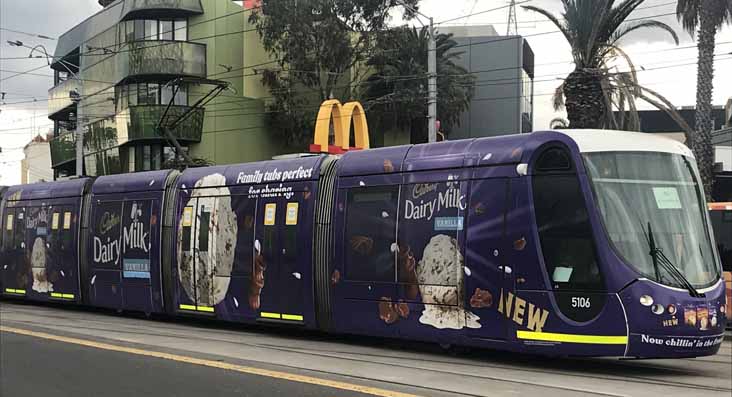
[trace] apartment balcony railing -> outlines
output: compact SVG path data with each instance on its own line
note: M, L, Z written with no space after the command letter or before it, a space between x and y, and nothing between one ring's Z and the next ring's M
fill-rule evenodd
M198 43L175 41L141 41L131 43L121 49L116 55L117 69L120 79L132 76L157 75L173 75L190 76L206 78L206 45Z
M75 160L76 151L75 153L76 134L72 131L67 133L63 134L56 137L50 141L50 145L52 165L55 168L68 162Z
M53 119L59 113L69 109L74 106L74 102L71 100L71 96L70 94L72 91L79 92L79 81L75 79L69 79L57 85L49 90L48 111L49 117Z

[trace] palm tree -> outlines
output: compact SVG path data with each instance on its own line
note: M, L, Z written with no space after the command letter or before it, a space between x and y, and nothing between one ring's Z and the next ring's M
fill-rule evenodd
M599 128L618 125L612 114L613 105L619 108L629 104L631 111L635 111L633 101L638 95L637 80L629 58L618 46L619 40L635 30L647 28L666 30L678 45L678 37L672 28L661 22L653 20L645 20L624 22L629 16L644 0L624 0L615 7L615 0L561 0L564 10L561 19L548 11L534 6L521 6L525 9L540 13L556 25L571 46L575 68L560 87L555 98L555 107L566 107L570 128ZM630 73L613 72L612 61L618 58L625 60L632 69Z
M713 175L714 155L711 140L711 134L713 126L712 111L712 92L713 88L715 37L717 31L725 24L732 23L732 0L678 0L676 14L686 31L693 35L697 33L698 27L698 51L697 90L695 121L695 133L690 136L687 133L687 143L691 143L692 148L698 163L702 180L707 198L711 200L711 191L713 183Z
M425 110L428 96L427 83L427 53L429 33L427 28L399 27L382 32L377 38L376 53L367 63L368 68L373 72L363 85L362 97L370 117L378 127L372 130L381 131L393 126L410 131L411 143L427 142L428 120ZM463 53L455 50L457 43L450 34L437 33L436 38L438 86L438 115L442 130L449 133L452 127L459 124L461 114L469 108L474 91L475 77L455 62Z

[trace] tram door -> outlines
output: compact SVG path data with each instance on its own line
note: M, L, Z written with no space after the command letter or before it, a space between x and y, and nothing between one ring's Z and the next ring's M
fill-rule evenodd
M253 276L259 283L259 310L258 317L263 320L280 320L284 322L295 323L303 322L303 294L304 272L299 263L307 262L299 257L298 252L302 242L298 239L298 235L306 236L306 230L301 230L305 222L302 222L303 204L298 198L302 195L297 193L290 198L262 198L258 200Z
M29 285L30 270L26 258L24 209L18 208L6 208L5 215L3 244L4 252L1 271L3 280L2 284L5 290L1 292L13 294L19 289L24 296Z
M215 259L216 236L211 227L213 211L217 201L217 197L202 197L200 198L191 198L184 210L183 217L182 248L183 253L181 260L186 262L178 269L188 274L182 274L183 286L189 299L180 299L180 309L190 312L194 311L201 314L214 313L216 284ZM182 303L187 301L192 301L191 305Z
M509 193L509 178L473 180L468 217L466 256L465 301L466 310L480 317L480 328L468 328L467 336L491 339L505 339L507 335L507 320L499 311L500 298L513 294L513 264L507 263L508 254L510 247L506 240L505 218Z

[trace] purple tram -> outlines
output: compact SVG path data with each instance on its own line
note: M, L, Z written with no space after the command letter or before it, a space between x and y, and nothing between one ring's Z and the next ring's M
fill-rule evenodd
M396 338L560 356L689 357L715 354L719 350L727 317L720 264L693 156L687 147L673 141L642 134L605 131L539 132L539 133L347 152L344 156L311 155L246 164L108 176L10 187L4 192L0 212L0 289L2 296L179 316L196 316L243 323L262 323L343 333Z

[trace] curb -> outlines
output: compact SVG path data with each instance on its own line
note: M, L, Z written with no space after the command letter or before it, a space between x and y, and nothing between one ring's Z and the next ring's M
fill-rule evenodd
M727 329L725 332L724 336L724 340L727 341L732 341L732 330Z

